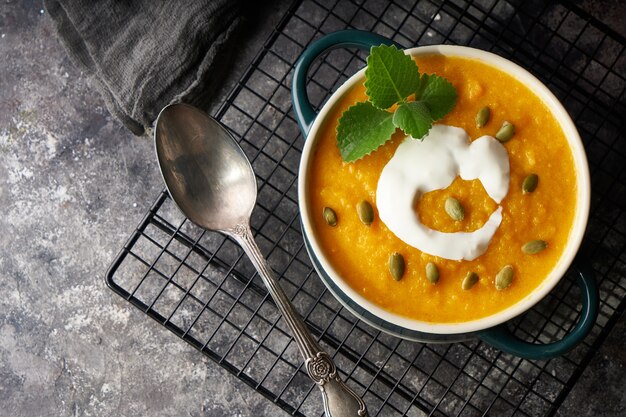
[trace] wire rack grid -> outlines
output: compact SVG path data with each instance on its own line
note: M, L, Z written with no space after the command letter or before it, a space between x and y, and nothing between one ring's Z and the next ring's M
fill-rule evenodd
M240 141L256 172L259 195L252 219L256 239L292 301L322 345L333 356L341 374L365 400L372 416L477 416L553 416L626 306L626 189L626 142L619 132L624 132L626 69L625 40L577 8L566 3L490 0L435 2L437 1L295 1L216 115ZM583 249L589 255L600 286L601 300L599 320L584 343L563 357L547 361L528 361L502 353L477 340L451 344L422 344L405 341L380 332L356 319L335 300L318 278L303 247L297 203L296 178L303 141L291 111L290 89L293 64L303 49L320 35L347 28L375 31L408 46L444 43L467 45L492 51L515 61L540 77L563 102L577 124L587 150L592 176L592 210ZM286 326L251 265L234 242L218 234L203 231L182 216L164 190L107 271L107 285L124 298L292 415L318 416L323 414L318 391L307 377L298 352ZM574 326L580 306L573 274L568 274L542 302L511 325L517 336L539 344L561 337ZM310 71L309 97L318 108L341 83L365 64L361 52L336 49L317 61Z

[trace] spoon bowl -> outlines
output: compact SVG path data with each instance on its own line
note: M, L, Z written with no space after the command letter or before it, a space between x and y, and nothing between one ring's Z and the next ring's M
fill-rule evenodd
M254 240L250 227L249 221L257 196L256 180L251 164L235 139L219 122L197 108L184 104L174 104L164 108L158 116L155 131L155 144L158 162L167 188L174 202L190 220L205 229L222 232L238 242L250 258L292 333L305 362L305 367L309 376L321 390L326 417L366 416L367 412L363 400L341 380L331 356L321 349L296 311L267 264Z
M251 165L241 148L222 124L195 107L183 104L178 104L165 107L158 117L155 132L155 143L158 162L170 195L181 210L191 221L206 229L220 231L231 229L237 225L247 221L250 216L256 201L257 191L255 176Z

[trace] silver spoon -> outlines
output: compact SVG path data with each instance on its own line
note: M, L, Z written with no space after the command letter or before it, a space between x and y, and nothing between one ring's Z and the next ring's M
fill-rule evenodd
M248 159L231 134L217 121L197 108L184 104L174 104L164 108L158 116L155 131L155 146L160 169L170 196L187 218L204 229L220 232L229 236L239 243L251 260L292 332L305 364L309 376L318 386L322 393L326 417L353 416L367 416L365 404L361 398L341 380L330 355L323 350L312 336L277 281L255 242L249 224L250 216L256 201L257 191L255 175Z

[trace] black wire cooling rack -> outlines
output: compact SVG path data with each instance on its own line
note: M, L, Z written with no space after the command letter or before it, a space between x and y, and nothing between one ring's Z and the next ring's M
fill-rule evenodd
M293 3L216 116L238 137L257 174L259 198L251 221L257 240L286 291L322 346L333 355L342 376L365 399L371 415L522 416L554 415L626 306L626 142L620 132L624 132L626 69L625 39L572 5L551 2L482 0L441 2L317 0ZM293 64L303 49L320 35L347 28L375 31L407 46L443 43L467 45L496 52L524 66L545 82L567 107L584 139L592 174L592 210L583 249L590 258L600 286L601 302L598 322L584 342L566 356L548 361L527 361L502 353L477 340L451 344L417 344L386 335L357 320L334 299L315 274L303 245L297 204L296 177L303 141L291 111L290 89ZM317 390L307 377L294 342L251 264L234 242L218 234L204 232L183 217L163 191L106 273L108 285L118 294L294 416L320 416L323 412ZM511 325L518 336L540 344L562 336L574 326L579 309L578 290L570 274L536 307ZM310 68L309 97L318 106L350 75L365 64L360 52L336 49Z

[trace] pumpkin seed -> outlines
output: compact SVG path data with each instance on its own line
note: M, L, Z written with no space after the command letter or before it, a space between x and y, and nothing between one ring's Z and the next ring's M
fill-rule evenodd
M523 194L525 194L532 193L537 187L539 179L538 175L533 173L526 176L524 180L523 179L522 188Z
M526 254L536 254L542 251L547 248L548 245L546 241L542 240L533 240L524 244L521 249Z
M356 207L359 218L363 224L369 226L373 222L374 218L374 212L372 207L370 203L365 200L363 200L358 203Z
M433 283L431 284L436 284L439 280L439 272L437 267L434 263L430 262L425 266L426 272L426 276L429 282Z
M489 120L490 116L490 111L489 107L485 106L478 112L475 119L477 128L483 127L486 125Z
M450 197L446 199L444 206L446 212L453 220L458 221L462 221L464 218L464 213L465 215L464 209L460 202L456 198Z
M335 212L332 208L328 207L324 207L323 212L323 217L325 221L329 226L334 227L337 225L337 216Z
M508 141L514 136L515 132L515 126L509 122L505 121L502 126L496 134L496 139L502 143L504 143Z
M405 271L405 263L404 258L399 252L394 252L389 259L389 269L392 276L396 281L400 280L403 276Z
M500 291L505 289L509 287L513 280L514 274L514 270L511 265L507 265L501 269L496 276L495 283L496 289Z
M478 274L472 271L468 272L462 282L462 289L465 290L469 290L478 282L479 278Z

